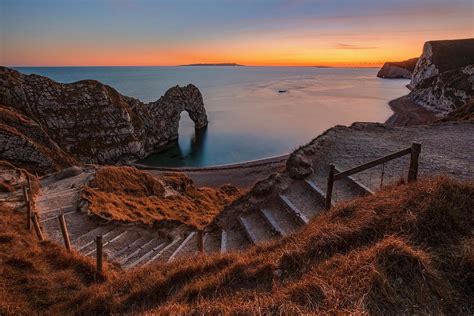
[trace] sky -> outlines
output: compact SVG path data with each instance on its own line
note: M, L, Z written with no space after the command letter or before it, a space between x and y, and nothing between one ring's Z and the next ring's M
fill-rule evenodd
M0 0L0 64L6 66L127 66L176 65L194 63L212 63L233 62L245 65L280 66L378 66L387 61L397 61L419 56L424 42L430 40L465 38L474 38L474 0L239 0L5 0Z

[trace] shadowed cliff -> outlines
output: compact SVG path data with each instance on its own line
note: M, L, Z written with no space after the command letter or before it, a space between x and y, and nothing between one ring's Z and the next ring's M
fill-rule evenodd
M94 80L86 80L68 84L62 84L45 77L36 75L25 75L17 71L4 67L0 67L0 111L10 114L0 119L0 158L16 162L22 165L30 165L31 169L49 170L73 164L77 161L88 163L112 163L144 157L178 138L178 127L181 112L187 111L198 129L207 126L207 117L201 93L198 88L191 84L184 87L176 86L170 89L157 101L145 104L136 99L122 95L111 87Z

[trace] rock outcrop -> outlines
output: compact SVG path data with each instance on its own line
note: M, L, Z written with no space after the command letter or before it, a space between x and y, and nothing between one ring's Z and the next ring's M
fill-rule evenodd
M411 82L408 87L411 91L408 97L413 101L422 106L440 113L446 114L468 103L474 99L474 39L465 39L461 40L431 41L425 43L422 54L415 68Z
M377 77L384 78L400 78L411 79L414 70L418 60L418 58L413 58L408 60L400 62L386 62L377 74Z
M114 163L144 157L178 138L178 127L181 112L186 111L194 122L197 129L207 126L207 117L200 91L193 84L183 87L176 86L170 89L157 101L145 104L136 99L122 95L111 87L94 80L86 80L68 84L62 84L45 77L36 75L25 75L15 70L0 66L0 110L2 114L0 120L0 159L5 159L26 165L31 164L45 170L55 169L74 164L78 161L86 163Z

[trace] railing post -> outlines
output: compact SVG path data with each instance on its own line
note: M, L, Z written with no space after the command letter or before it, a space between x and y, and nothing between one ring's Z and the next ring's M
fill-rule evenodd
M197 246L199 253L203 253L204 251L204 232L202 230L198 230L197 235Z
M28 194L28 190L26 186L23 186L23 195L25 200L26 208L27 223L26 227L29 231L31 228L31 208L30 199Z
M33 223L37 236L41 242L42 241L44 240L44 236L43 236L39 222L39 220L37 215L34 211L32 218Z
M31 180L29 175L27 175L27 181L29 192L31 199L33 196L33 192L32 187Z
M102 276L103 272L103 240L102 235L98 235L96 238L96 279L98 279Z
M61 214L58 217L59 222L63 237L65 245L65 247L70 253L71 249L70 239L69 237L66 223L64 215L64 214L61 210Z
M419 157L421 150L421 144L417 143L412 143L411 148L410 163L408 175L408 182L412 182L417 180L418 169Z
M332 194L334 182L335 165L331 164L329 166L329 172L327 182L326 197L326 201L325 206L326 210L329 210L331 207Z

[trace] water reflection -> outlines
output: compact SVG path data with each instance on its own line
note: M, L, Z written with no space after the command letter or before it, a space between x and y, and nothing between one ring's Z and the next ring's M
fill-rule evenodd
M202 166L206 164L206 150L207 144L208 126L200 129L194 129L193 133L190 136L187 132L180 133L178 140L170 145L170 147L156 155L153 155L140 161L140 163L147 164L161 165L173 167L177 167L186 166L191 164L195 166Z

